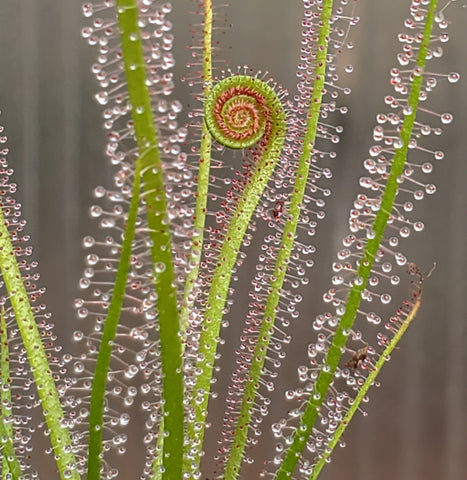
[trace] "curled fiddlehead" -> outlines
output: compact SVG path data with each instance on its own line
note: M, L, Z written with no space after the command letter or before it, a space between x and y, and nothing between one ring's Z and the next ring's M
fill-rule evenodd
M244 75L235 75L222 80L213 87L205 103L205 121L213 137L222 145L232 148L250 148L256 145L255 165L252 172L245 173L244 187L238 193L238 200L223 237L222 246L217 257L204 313L204 324L199 341L198 358L195 368L197 372L190 408L190 416L192 420L187 427L187 432L190 439L190 450L186 453L187 469L194 473L193 465L199 465L211 381L221 322L233 271L237 262L237 255L242 245L245 233L262 194L280 157L285 138L286 128L286 115L279 96L269 83L258 78Z
M282 108L274 90L266 83L258 79L242 75L237 75L223 79L213 88L205 103L205 121L213 137L221 144L229 148L238 149L249 147L255 144L262 139L262 143L267 143L271 127L271 117L281 112Z

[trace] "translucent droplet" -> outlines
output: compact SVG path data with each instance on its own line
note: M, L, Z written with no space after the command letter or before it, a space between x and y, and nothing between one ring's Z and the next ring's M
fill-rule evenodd
M90 3L86 3L82 5L82 7L83 15L86 17L91 17L93 14L93 5Z
M424 228L424 226L423 222L419 221L418 221L414 223L414 230L418 232L422 231Z
M105 187L101 186L97 186L94 190L94 196L97 198L102 198L105 196L106 192L106 191Z
M81 34L83 38L88 38L92 35L93 31L91 27L85 27L81 30Z
M74 363L73 368L74 372L78 374L82 373L85 369L85 367L83 363L79 361L78 361Z
M86 308L82 308L77 311L77 313L78 317L82 319L86 318L87 317L89 313L87 309Z
M176 113L180 113L181 112L183 107L181 102L177 100L173 101L172 101L171 105L171 109Z
M81 331L78 330L73 333L73 339L76 343L77 342L81 341L84 337L84 335L82 331Z
M287 390L285 393L285 397L287 400L291 400L295 398L295 392L292 390Z
M123 426L125 426L129 424L130 420L130 415L126 413L125 413L120 416L120 424Z
M90 216L94 218L100 217L102 215L103 211L101 207L97 205L95 205L90 208Z
M410 236L410 229L407 227L402 227L399 232L401 237L404 238L406 238Z
M457 83L460 78L460 77L459 73L455 72L450 72L448 76L448 81L451 83Z
M95 242L94 238L91 236L85 236L82 243L84 248L89 248L93 246Z
M369 322L376 325L380 324L381 320L381 317L380 317L376 314L373 312L369 312L366 317L368 322Z
M98 92L95 96L95 98L100 105L106 105L108 102L108 95L106 91L100 91L102 92Z
M391 301L391 296L388 294L385 294L381 295L381 302L384 304L389 304Z
M166 265L162 262L157 262L154 267L155 272L161 274L159 273L163 273L166 269Z
M407 116L412 114L413 112L413 110L411 106L410 105L406 105L403 109L403 114Z
M92 266L97 264L99 261L99 256L95 254L91 254L86 257L86 260L87 264Z
M451 123L453 119L453 115L449 113L444 113L440 116L441 122L441 123L445 124L449 124Z
M432 164L427 162L422 165L422 172L427 174L432 172L433 168Z
M138 372L139 368L135 365L130 365L124 369L124 376L129 379L133 378Z
M414 199L418 200L422 200L424 197L424 192L421 190L417 190L413 192Z

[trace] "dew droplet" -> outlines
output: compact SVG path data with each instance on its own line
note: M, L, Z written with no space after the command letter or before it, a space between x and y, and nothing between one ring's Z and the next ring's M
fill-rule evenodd
M402 227L399 232L401 237L404 238L406 238L410 236L410 229L407 227Z
M460 77L459 73L455 72L450 72L448 76L448 81L451 83L457 83L460 78Z
M87 308L82 308L77 311L78 318L83 319L87 317L89 313Z
M86 17L91 17L93 14L93 5L90 3L86 3L82 5L82 7L83 15Z
M138 368L137 366L132 364L132 365L127 366L124 370L124 374L125 378L131 379L132 378L137 374L139 369Z
M432 172L433 168L432 164L428 162L424 162L426 163L422 164L422 172L427 174Z
M164 272L166 269L166 265L162 262L157 262L154 267L154 271L159 274Z
M81 341L84 337L84 335L82 331L81 331L78 330L73 333L73 339L76 343L77 342Z
M103 212L103 211L101 207L97 205L95 205L90 208L90 216L94 218L97 218L101 216Z
M423 222L419 221L418 221L414 223L414 230L418 232L422 231L424 228L424 226Z
M88 248L92 247L95 243L95 241L93 237L91 236L85 236L83 239L82 243L84 248Z
M85 368L83 362L78 361L74 363L73 368L74 372L78 374L84 372Z
M388 294L385 294L381 295L381 302L384 304L389 304L391 301L391 296Z
M440 115L441 123L445 124L449 124L451 123L453 119L453 115L449 113L444 113Z
M108 102L108 93L105 91L100 91L102 92L98 92L95 96L95 98L100 105L106 105Z

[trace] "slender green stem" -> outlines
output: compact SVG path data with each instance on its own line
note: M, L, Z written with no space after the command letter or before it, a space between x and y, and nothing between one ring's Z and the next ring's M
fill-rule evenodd
M5 318L5 310L3 306L1 310L0 323L0 391L0 410L2 421L12 414L11 391L10 360L9 355L9 346L7 326ZM2 480L6 480L7 476L10 472L9 462L5 449L2 453ZM4 423L5 435L11 440L13 436L13 428L11 423Z
M199 167L197 181L197 192L191 249L189 262L190 270L186 278L184 298L181 308L180 319L181 330L185 331L188 325L188 320L190 310L194 303L192 296L195 282L198 276L201 258L208 196L210 166L211 160L211 135L205 123L203 123L201 138ZM210 94L212 86L212 24L213 20L211 0L205 0L204 26L203 33L203 82L204 86L203 95L205 99Z
M315 141L322 99L322 95L326 71L326 62L333 0L328 0L323 3L320 22L321 26L317 48L315 75L315 80L311 89L312 95L310 103L307 128L304 138L303 149L296 174L293 191L288 212L288 219L285 224L273 274L262 322L249 371L232 444L229 452L225 472L225 480L232 480L237 478L243 457L254 403L260 383L261 374L267 353L271 337L274 331L275 313L281 296L281 292L294 242L309 173L310 159Z
M285 114L278 98L268 85L256 78L242 77L237 76L225 80L228 89L229 85L243 85L245 81L253 91L263 93L262 98L267 98L271 114L271 128L268 142L246 187L239 201L226 232L213 275L211 286L208 297L200 341L198 360L196 367L199 372L194 390L194 397L191 404L191 408L194 414L194 421L187 424L187 436L191 439L189 456L190 470L193 470L193 465L199 465L211 382L220 328L223 312L232 274L245 233L254 211L267 183L271 177L280 155L285 138L286 125L285 120Z
M96 366L96 372L91 400L90 437L90 452L88 468L88 479L98 480L101 460L99 456L102 448L102 418L105 390L105 384L111 352L110 343L115 335L126 285L135 224L140 197L141 182L145 195L145 203L150 237L152 241L151 254L154 267L155 287L158 297L157 301L163 381L164 417L165 436L163 450L163 479L172 480L181 476L183 448L183 381L181 347L181 340L179 336L179 322L169 226L167 221L163 171L159 151L146 75L144 56L138 20L137 0L117 0L117 12L121 36L123 58L139 156L136 163L133 192L115 285ZM102 371L99 365L102 357ZM93 400L95 413L93 417Z
M211 135L205 123L203 122L201 138L199 165L197 183L197 192L191 249L189 262L190 270L186 278L184 297L180 313L180 323L181 331L185 332L189 322L189 314L194 302L192 295L199 271L202 253L207 207L211 158ZM212 87L212 28L213 20L211 0L205 0L203 39L203 94L204 100L210 94ZM191 467L185 453L184 458L184 471L189 471Z
M346 414L336 430L332 439L314 467L313 472L308 480L316 480L318 476L343 434L370 388L374 383L382 368L396 346L399 342L417 313L421 304L421 293L408 315L397 332L379 357L375 365L371 367L371 370L364 382Z
M335 334L325 360L326 370L321 370L306 408L300 419L300 424L297 429L294 438L285 455L277 476L277 480L287 480L291 477L318 416L319 410L325 398L345 346L347 338L346 332L352 328L361 300L361 295L367 284L376 254L379 248L396 197L398 186L398 181L403 172L411 136L415 120L423 78L422 75L415 75L413 81L408 101L412 113L405 116L401 133L402 147L396 150L384 193L381 202L381 206L376 216L373 226L374 237L368 240L357 273L359 279L350 290L345 310ZM437 1L431 0L426 17L426 22L416 64L417 68L424 72Z
M115 337L125 294L127 279L130 267L131 248L134 236L141 186L140 173L141 165L138 161L133 186L133 194L128 215L124 238L111 301L105 322L95 369L91 395L89 429L88 476L88 480L99 480L101 463L103 419L107 378L112 352L112 342Z
M152 465L152 473L151 480L162 480L163 464L162 458L164 439L164 422L163 415L158 426L159 430L158 431L156 443L156 451Z
M5 418L2 414L0 417L0 449L2 453L2 479L15 480L19 480L22 473L18 459L16 456L10 432L10 424L5 422ZM11 474L11 477L7 476Z
M184 414L183 399L184 395L181 339L179 333L179 317L172 252L172 246L167 211L162 164L157 145L157 134L155 129L150 97L146 80L146 73L135 0L117 0L117 8L121 33L123 55L130 99L132 105L136 139L141 152L142 182L145 194L146 210L150 237L152 241L151 252L155 275L155 287L157 295L157 302L163 383L164 444L163 449L163 479L170 480L181 477L183 449Z
M76 460L71 450L71 441L69 433L62 423L64 416L59 397L47 359L41 336L37 327L25 287L22 280L21 274L10 238L3 211L0 207L0 266L4 282L10 298L24 346L26 350L47 425L50 432L51 443L55 453L57 466L63 480L68 479L79 480L79 475L75 469Z

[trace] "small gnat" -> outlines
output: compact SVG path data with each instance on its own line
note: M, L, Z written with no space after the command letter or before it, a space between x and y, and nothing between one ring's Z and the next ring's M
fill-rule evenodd
M344 366L354 369L361 367L361 366L367 357L369 345L367 343L365 346L355 352L351 359L346 362Z

